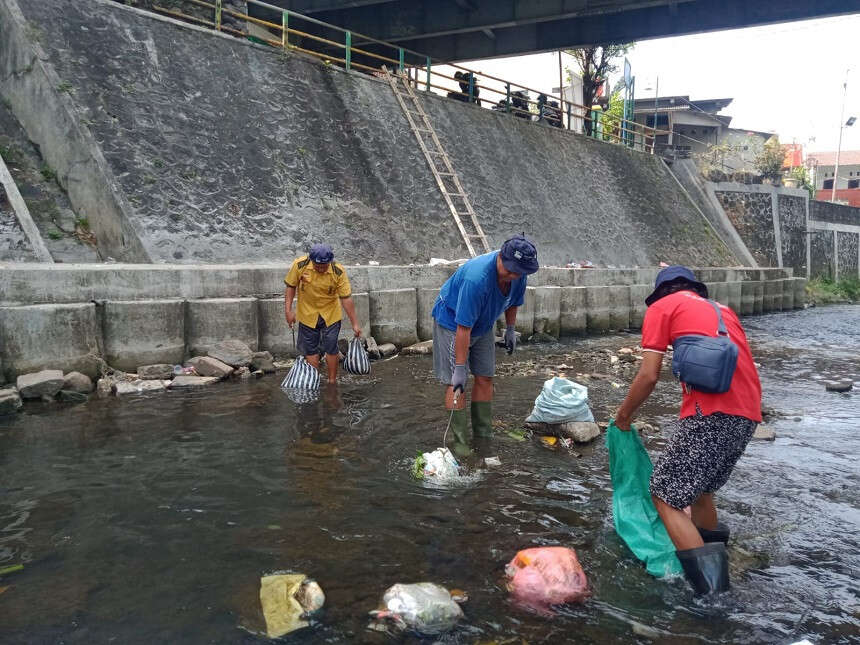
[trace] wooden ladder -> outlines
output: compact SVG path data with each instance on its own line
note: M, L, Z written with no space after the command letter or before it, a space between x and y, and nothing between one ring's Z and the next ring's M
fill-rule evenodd
M476 247L480 248L479 253L487 253L491 250L484 232L462 184L436 134L408 78L401 73L393 74L383 65L386 77L405 115L453 217L471 257L477 256ZM403 86L407 91L400 91Z

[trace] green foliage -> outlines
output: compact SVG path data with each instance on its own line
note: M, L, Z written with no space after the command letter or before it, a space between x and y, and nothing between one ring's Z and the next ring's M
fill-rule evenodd
M60 231L56 229L52 229L48 231L48 237L52 240L59 240L63 238L63 233Z
M761 176L766 179L775 179L781 176L782 169L785 158L785 152L777 137L774 136L765 143L762 151L756 157L754 161L754 166Z
M57 91L70 93L73 92L73 87L71 83L67 81L62 81L56 87Z
M11 143L7 145L0 144L0 155L8 164L19 164L23 159L22 151L14 144Z
M87 217L81 217L76 220L77 227L85 231L90 231L90 224Z
M809 171L807 167L803 166L798 166L792 169L789 176L798 180L799 187L807 190L810 200L814 200L816 190Z
M415 459L412 466L411 473L414 478L419 479L424 479L424 467L426 464L426 460L422 453L420 453Z
M624 112L624 100L621 91L616 91L611 95L607 109L600 118L603 125L603 140L617 142L622 136L622 124Z
M618 63L635 45L635 43L618 43L592 46L565 51L576 60L579 75L582 79L583 93L583 105L589 107L593 105L597 91L600 86L610 74L618 71ZM586 119L585 124L586 133L591 134L591 122ZM568 82L572 76L572 72L568 69Z
M845 301L860 302L860 281L856 278L845 278L835 281L830 278L814 278L807 283L806 289L808 294L814 302L821 303L833 303Z
M40 167L40 171L43 176L45 180L53 182L57 180L57 176L56 171L51 168L47 163L43 163Z

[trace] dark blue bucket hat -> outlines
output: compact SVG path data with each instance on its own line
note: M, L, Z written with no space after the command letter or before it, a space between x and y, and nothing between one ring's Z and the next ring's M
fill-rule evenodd
M523 234L512 237L505 241L501 248L500 255L503 264L508 271L522 275L529 275L535 273L539 267L536 248L533 242Z
M330 245L322 243L319 243L312 245L309 254L311 261L321 264L330 263L334 257L333 251Z
M674 265L662 269L656 276L654 290L645 300L646 305L651 306L658 298L658 292L661 286L681 280L688 282L704 297L707 297L707 288L705 284L697 280L692 270L685 266L681 265Z

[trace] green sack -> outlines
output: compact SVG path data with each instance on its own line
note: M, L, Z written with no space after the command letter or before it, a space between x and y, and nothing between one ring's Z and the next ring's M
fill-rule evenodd
M613 515L616 532L624 541L637 558L645 562L648 573L656 577L681 574L682 569L675 552L675 548L654 506L649 490L649 483L652 472L651 461L634 427L628 432L620 430L611 419L606 438L609 455L610 472L613 489Z

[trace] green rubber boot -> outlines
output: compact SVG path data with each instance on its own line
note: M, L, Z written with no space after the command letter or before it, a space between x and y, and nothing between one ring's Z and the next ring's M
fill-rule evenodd
M455 455L459 457L468 457L471 453L469 431L469 415L466 409L454 410L451 415L450 428L450 432L453 436L453 443L452 450Z
M488 401L472 401L471 406L471 419L474 436L480 438L490 438L493 436L492 413L492 402Z

